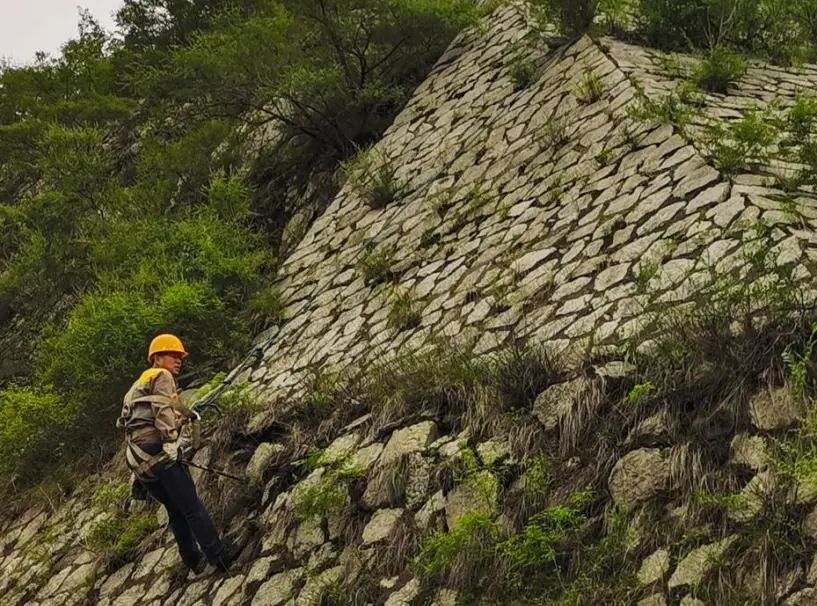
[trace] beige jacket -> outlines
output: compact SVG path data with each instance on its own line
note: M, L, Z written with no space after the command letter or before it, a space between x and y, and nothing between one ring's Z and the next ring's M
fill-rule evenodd
M125 397L121 416L133 442L137 444L174 442L178 440L186 419L177 409L181 407L173 375L167 369L151 368L144 371L131 387ZM163 402L138 403L132 404L133 400L145 396L163 396L169 399L171 403Z

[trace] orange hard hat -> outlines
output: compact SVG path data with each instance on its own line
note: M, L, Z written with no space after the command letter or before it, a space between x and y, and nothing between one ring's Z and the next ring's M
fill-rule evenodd
M155 337L150 344L148 354L148 361L151 362L154 355L159 353L172 352L181 353L183 358L189 356L181 340L173 334L162 334Z

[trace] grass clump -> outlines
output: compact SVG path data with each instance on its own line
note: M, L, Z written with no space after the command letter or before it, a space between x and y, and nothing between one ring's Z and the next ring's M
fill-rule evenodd
M472 511L463 515L447 533L439 532L432 534L423 541L415 565L423 576L459 590L469 597L517 598L558 597L562 592L561 576L567 569L577 548L581 551L581 533L588 524L587 508L594 499L592 491L584 490L571 495L564 504L549 506L529 518L519 533L509 533L495 520L493 515L484 511Z
M126 512L126 505L130 495L130 487L126 482L102 487L93 495L92 505L104 515L90 526L85 540L87 549L101 556L108 564L119 565L134 560L138 554L140 544L156 527L155 516L146 513Z
M593 499L593 491L585 490L575 494L563 505L554 505L531 517L521 532L498 544L497 551L507 567L507 577L504 583L518 592L540 592L549 588L558 580L558 570L565 555L566 547L570 542L578 539L578 534L589 521L585 509Z
M531 61L518 56L516 59L512 61L509 67L510 77L513 83L515 91L520 91L527 88L536 81L537 74L536 65Z
M543 149L556 149L562 146L570 140L567 134L567 125L564 119L554 117L545 124L539 136L539 143Z
M606 91L606 86L602 78L594 71L586 68L583 73L582 77L576 87L575 93L580 102L587 104L591 104L600 100Z
M423 542L417 560L417 567L425 577L453 580L456 586L473 590L486 583L490 576L487 571L491 570L496 558L496 546L501 535L498 527L490 515L479 511L463 515L449 532L441 532L431 535Z
M346 175L352 190L356 192L370 208L377 210L385 208L400 197L405 192L405 186L397 176L397 167L388 157L373 149L369 149L361 152L351 161L344 165Z
M747 62L743 56L730 48L722 47L716 47L711 50L709 54L701 63L692 75L693 82L702 89L713 93L726 94L730 85L743 77L747 69Z
M369 249L359 263L359 269L367 285L375 285L394 280L396 276L392 270L392 253L386 246L380 246Z
M468 427L474 435L490 437L492 422L506 413L531 409L535 396L561 377L557 362L545 349L521 344L495 356L480 358L463 349L441 344L425 351L408 353L374 366L369 370L360 388L362 396L376 417L375 426L389 426L422 411L433 412L455 427Z
M395 292L387 318L387 323L390 328L399 331L410 330L419 326L422 318L420 312L417 308L417 304L411 291L397 290Z

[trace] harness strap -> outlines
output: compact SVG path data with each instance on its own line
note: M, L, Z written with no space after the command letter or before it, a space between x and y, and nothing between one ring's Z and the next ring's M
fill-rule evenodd
M149 454L131 440L130 435L126 435L126 462L133 473L142 481L152 481L156 479L153 471L157 466L170 461L169 455L163 450L155 455Z

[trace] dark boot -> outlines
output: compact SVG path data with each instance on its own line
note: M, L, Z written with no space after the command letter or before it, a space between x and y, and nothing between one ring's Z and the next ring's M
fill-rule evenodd
M204 555L200 552L197 552L194 557L184 557L183 561L186 567L195 574L198 575L202 573L205 569L207 565L207 561Z
M241 551L241 547L240 547L231 541L225 539L223 542L223 548L220 553L216 556L215 560L211 562L217 569L223 572L228 572L232 563L237 559Z

